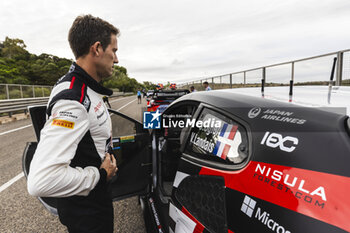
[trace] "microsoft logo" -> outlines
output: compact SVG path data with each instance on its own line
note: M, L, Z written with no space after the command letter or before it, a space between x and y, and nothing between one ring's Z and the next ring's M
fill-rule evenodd
M256 201L255 201L248 196L246 195L242 204L241 211L247 215L247 216L252 217L253 212L256 204Z
M272 218L271 214L263 210L259 207L257 207L257 210L254 217L271 230L277 233L292 233L283 226ZM256 201L246 195L244 199L241 207L241 211L251 218L253 214L254 210L256 206Z

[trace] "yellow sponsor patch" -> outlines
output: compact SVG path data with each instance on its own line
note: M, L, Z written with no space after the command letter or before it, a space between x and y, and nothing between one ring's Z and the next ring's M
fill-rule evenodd
M130 142L134 142L135 141L135 137L133 136L123 136L125 137L120 137L120 141L121 143Z
M74 124L76 123L64 120L55 119L54 121L53 119L52 125L59 126L67 128L72 129L74 128Z

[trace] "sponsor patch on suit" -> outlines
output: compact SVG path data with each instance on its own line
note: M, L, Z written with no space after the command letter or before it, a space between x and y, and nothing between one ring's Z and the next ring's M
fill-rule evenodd
M76 123L69 121L56 119L54 120L53 121L51 125L56 126L58 126L66 128L72 129L74 128L74 124Z

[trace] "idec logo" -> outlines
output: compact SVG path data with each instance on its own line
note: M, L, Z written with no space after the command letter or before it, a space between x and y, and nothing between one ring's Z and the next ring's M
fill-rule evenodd
M52 125L54 126L58 126L66 128L72 129L74 128L74 124L76 123L64 120L59 120L55 119L57 120L53 120Z
M291 152L295 150L297 148L294 146L298 145L299 140L297 139L299 138L289 136L283 137L281 134L266 132L261 142L262 145L267 144L265 145L272 148L276 148L279 147L280 149L281 150L287 152ZM287 146L287 144L292 144L289 146Z

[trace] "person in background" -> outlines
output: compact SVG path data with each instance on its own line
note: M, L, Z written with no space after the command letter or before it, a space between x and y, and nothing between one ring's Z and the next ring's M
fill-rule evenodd
M138 104L141 104L141 92L139 89L137 92Z
M211 87L210 87L208 82L206 81L202 83L204 84L203 85L205 89L205 91L209 91L212 90Z
M190 89L191 92L196 92L197 90L193 87L195 86L191 86Z

